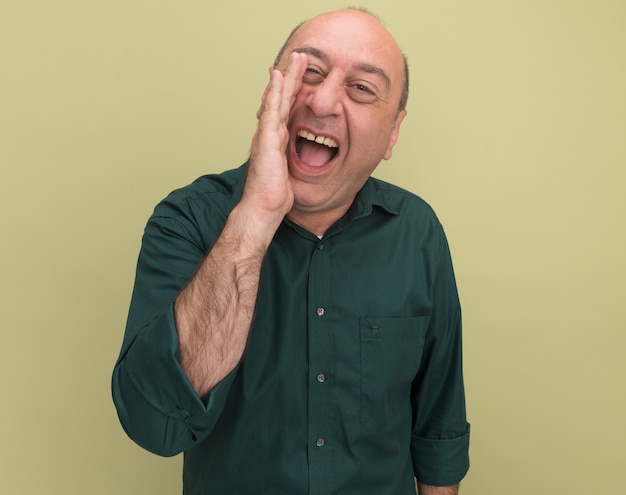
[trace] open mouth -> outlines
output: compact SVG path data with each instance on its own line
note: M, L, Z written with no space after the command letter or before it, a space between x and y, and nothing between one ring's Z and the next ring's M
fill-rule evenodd
M318 136L303 130L297 132L296 145L296 151L299 157L303 162L312 167L321 167L329 163L338 153L338 143L332 138L322 136Z

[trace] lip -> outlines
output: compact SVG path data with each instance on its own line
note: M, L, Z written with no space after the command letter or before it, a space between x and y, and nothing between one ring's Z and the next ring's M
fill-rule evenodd
M296 176L301 175L310 177L322 175L334 166L338 159L341 152L342 145L339 144L337 154L327 163L320 167L313 167L301 160L296 150L296 144L298 137L298 132L302 130L315 135L320 136L327 137L333 140L337 143L341 143L337 136L327 133L322 133L306 127L297 127L291 134L289 148L289 152L290 158L289 162L292 174Z

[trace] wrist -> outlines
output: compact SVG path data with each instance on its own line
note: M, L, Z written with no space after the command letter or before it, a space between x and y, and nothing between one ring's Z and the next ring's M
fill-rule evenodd
M243 202L239 202L233 209L229 215L223 234L228 235L233 243L241 250L247 251L251 254L260 253L264 254L267 249L284 218L284 214L278 211L272 212L265 212L261 209L250 206Z

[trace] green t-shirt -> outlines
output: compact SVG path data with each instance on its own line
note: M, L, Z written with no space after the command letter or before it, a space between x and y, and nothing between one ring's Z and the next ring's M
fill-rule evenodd
M205 397L197 397L180 366L172 302L220 233L229 213L241 195L246 167L203 178L171 194L157 206L146 227L139 257L135 285L122 350L113 374L113 394L120 419L128 435L147 450L167 456L184 452L184 494L290 494L394 495L415 494L414 475L423 483L442 486L458 483L468 470L469 425L466 421L461 348L461 314L446 235L431 208L416 195L371 177L357 196L348 213L328 230L322 240L286 219L276 233L263 264L255 315L245 353L238 367Z

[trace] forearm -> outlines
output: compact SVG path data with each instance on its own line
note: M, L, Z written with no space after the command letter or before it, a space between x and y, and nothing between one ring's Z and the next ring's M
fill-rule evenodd
M229 217L222 233L192 278L176 298L174 310L179 340L181 366L199 396L203 397L218 383L235 368L243 355L254 312L262 263L266 250L277 226L261 226L253 221L243 208L236 207Z
M292 54L285 74L273 70L258 113L259 125L253 139L247 177L240 203L233 209L219 238L190 281L177 297L174 308L179 340L181 365L197 393L202 397L235 368L243 354L254 312L262 263L268 247L285 215L292 208L294 196L291 188L285 151L289 136L287 125L291 106L301 83L307 60L305 54Z
M180 196L175 194L157 207L156 212L147 224L137 267L137 275L122 350L115 368L112 386L114 399L122 423L130 437L146 449L161 455L173 455L188 449L206 437L219 417L235 373L226 374L219 384L211 388L210 401L205 391L199 392L191 385L190 375L181 365L189 356L186 350L200 349L211 341L180 346L184 317L175 314L174 303L185 288L190 289L194 274L206 273L200 269L212 244L218 254L223 241L228 239L233 230L224 226L230 218L220 215L225 203L218 196L206 224L202 226L194 224L200 204L189 204L190 210L180 211ZM205 296L207 306L216 304L220 297L234 299L218 276L215 280L219 283L217 299L199 288L194 296ZM218 257L225 263L237 250L226 247ZM211 361L197 354L197 364ZM194 227L206 229L204 240L200 231L193 231ZM227 234L218 242L220 232ZM193 313L200 318L208 318L199 313Z
M459 484L445 487L439 487L427 485L418 482L418 495L457 495L459 490Z

